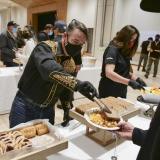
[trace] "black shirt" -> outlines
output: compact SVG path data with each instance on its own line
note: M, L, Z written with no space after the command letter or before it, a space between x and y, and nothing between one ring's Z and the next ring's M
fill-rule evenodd
M130 78L130 58L125 57L121 54L121 50L114 46L110 44L106 49L103 56L103 60L101 76L102 77L100 81L99 88L99 93L101 98L104 98L110 96L118 97L122 97L125 98L126 96L127 90L127 86L123 84L115 82L110 79L106 77L105 72L106 63L107 64L114 64L115 66L115 72L123 77L128 78Z
M151 41L146 40L148 41L143 41L141 47L142 47L141 52L143 54L149 55L148 54L149 52L147 50L148 46L150 42Z
M14 48L16 51L17 47L17 40L15 36L11 33L8 31L5 32L0 35L0 46L1 54L1 58L3 62L13 62L13 59L16 58L15 53L13 50Z
M160 41L156 42L154 40L151 44L151 49L154 51L150 53L150 57L158 59L160 58L160 53L153 50L160 50Z
M56 61L54 55L50 46L43 42L41 42L41 43L37 45L31 54L27 64L19 82L18 85L19 90L28 98L29 98L36 103L46 105L50 104L53 100L55 102L60 94L64 87L69 89L73 91L75 89L76 83L76 79L72 76L65 72L63 67L59 64Z

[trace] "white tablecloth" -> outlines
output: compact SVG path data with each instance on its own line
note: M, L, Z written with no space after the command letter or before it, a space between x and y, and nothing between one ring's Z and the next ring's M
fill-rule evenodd
M19 80L22 73L23 72L19 70L19 67L8 67L4 68L0 68L0 104L0 114L2 114L10 111L11 106L17 90L17 85ZM101 67L83 67L79 73L78 74L78 79L81 80L85 80L89 81L94 84L93 85L97 87L99 82L100 77L100 73ZM78 93L75 94L75 99L78 98L82 97L82 95Z
M12 103L17 90L17 85L19 80L22 73L23 72L19 70L19 67L7 67L5 68L0 68L0 113L5 113L9 111L11 107L11 105Z
M84 135L85 131L85 127L86 126L82 125L77 128L73 130L73 131L69 129L71 127L65 128L60 128L60 132L64 135L69 138L69 145L68 149L65 150L50 156L46 158L49 160L54 160L52 159L59 160L110 160L114 152L114 143L105 147L102 146L96 143L92 140ZM135 145L130 141L125 141L121 143L120 143L117 148L118 160L136 160L137 155L139 150L139 146ZM129 121L137 127L144 128L142 129L147 129L149 125L150 121L149 119L141 117L142 116L136 116L132 118Z

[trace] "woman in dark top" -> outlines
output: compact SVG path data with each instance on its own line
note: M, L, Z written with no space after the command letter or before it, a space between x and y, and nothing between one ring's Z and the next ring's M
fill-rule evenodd
M137 49L138 45L139 36L139 32L134 26L128 25L127 25L118 32L115 38L111 41L109 45L106 49L103 56L103 62L102 66L101 79L99 85L99 94L101 98L104 98L109 96L126 98L127 90L127 85L131 86L134 89L140 89L147 84L141 79L133 75L133 74L130 62L131 59L134 55Z

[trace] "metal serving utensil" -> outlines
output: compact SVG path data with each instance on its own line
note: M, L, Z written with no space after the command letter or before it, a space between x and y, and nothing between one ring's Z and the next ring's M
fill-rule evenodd
M97 103L101 110L107 112L111 114L112 113L110 109L103 103L103 101L95 97L93 98L94 102L96 102Z

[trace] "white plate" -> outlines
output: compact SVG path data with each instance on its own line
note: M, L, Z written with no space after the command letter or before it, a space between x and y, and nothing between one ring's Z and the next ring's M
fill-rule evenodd
M87 122L96 127L100 129L106 130L109 131L113 131L121 129L119 128L121 127L111 127L113 128L109 127L104 127L96 124L91 121L89 117L90 114L96 112L100 111L101 110L97 108L94 108L87 110L84 115L84 117L87 121ZM122 118L120 118L120 121L122 121Z

